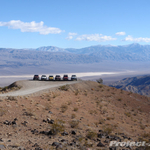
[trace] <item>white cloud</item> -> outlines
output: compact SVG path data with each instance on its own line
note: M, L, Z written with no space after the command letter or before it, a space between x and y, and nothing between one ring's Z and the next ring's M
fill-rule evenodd
M89 35L86 34L82 35L76 38L76 40L80 41L84 40L85 41L96 41L100 42L109 41L116 40L116 38L112 38L111 36L108 36L100 34L91 34Z
M133 38L133 37L129 35L124 39L123 40L123 41L127 41L140 42L150 42L150 38L143 38L141 37L137 38Z
M77 33L73 33L69 32L67 37L65 38L69 40L73 39L74 38L72 37L77 35Z
M72 33L70 31L68 35L73 36L77 35L77 33Z
M61 29L53 27L49 27L45 26L43 21L42 21L38 23L34 22L36 21L28 22L23 22L19 20L12 20L8 22L0 22L0 26L7 26L8 28L15 29L20 29L22 33L23 32L39 32L39 33L44 35L51 34L58 34L64 31L61 30Z
M115 34L120 36L121 35L125 35L127 33L123 32L118 32Z

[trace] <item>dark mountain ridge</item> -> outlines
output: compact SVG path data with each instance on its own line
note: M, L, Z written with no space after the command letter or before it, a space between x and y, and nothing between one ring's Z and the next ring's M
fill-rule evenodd
M121 80L111 84L108 86L114 87L120 89L127 90L125 91L130 91L134 93L139 93L137 94L148 96L150 97L150 75L143 75L145 76L140 76L128 78L125 78Z

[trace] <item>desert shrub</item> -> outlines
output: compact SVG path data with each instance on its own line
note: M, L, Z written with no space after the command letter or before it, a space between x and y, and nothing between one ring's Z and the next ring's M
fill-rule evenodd
M97 111L95 110L89 110L89 113L92 114L97 114Z
M107 95L104 97L111 97L111 95Z
M118 97L118 101L121 101L123 99L119 98Z
M87 92L84 92L84 95L87 96Z
M104 119L100 118L99 120L99 124L103 124L104 123Z
M76 107L75 106L74 111L78 111L78 108Z
M138 111L142 112L142 109L140 108L138 108Z
M116 128L119 126L116 124L113 125L115 129Z
M99 108L102 109L103 105L99 105Z
M63 126L64 121L60 120L56 120L51 126L51 130L50 130L52 135L55 135L59 133L60 132L64 131L64 124Z
M51 98L48 98L47 101L51 101Z
M122 105L127 106L127 104L125 103Z
M110 117L105 118L108 120L109 120L113 119Z
M149 133L145 133L141 136L145 138L150 138L150 132Z
M110 134L113 130L113 128L111 127L104 127L104 132L108 134Z
M33 110L29 108L23 113L23 115L30 116L35 116Z
M80 143L84 140L84 137L79 137L78 140Z
M13 101L17 101L17 98L13 96L8 96L8 100Z
M51 108L51 104L50 103L46 103L45 106L45 110L50 110Z
M55 98L61 94L55 92L55 94L54 92L52 97Z
M143 131L145 129L145 125L141 124L140 127Z
M75 95L78 95L79 94L79 90L75 90Z
M99 122L94 122L95 126L98 127Z
M2 88L1 87L1 91L5 91L10 88L7 86Z
M132 94L131 90L128 94L129 95L131 95Z
M64 91L68 91L69 87L69 85L64 85L60 87L59 88L59 89Z
M93 147L93 143L89 142L87 141L89 140L85 140L84 145L84 146L89 148L92 147Z
M71 117L73 119L77 116L74 114L72 114Z
M88 139L92 139L96 138L97 134L96 132L92 131L88 131L88 134L87 132L86 136Z
M99 106L100 102L101 101L97 100L96 101L97 108Z
M107 113L107 109L105 108L103 108L102 111L103 114Z
M53 98L56 98L57 95L55 94L53 94Z
M130 112L126 112L124 113L127 117L131 117L131 113Z
M69 107L65 104L62 104L61 107L61 112L64 113L68 108Z
M2 116L6 114L6 110L2 108L0 108L0 116Z
M71 105L73 103L70 101L68 101L68 105Z
M97 86L100 88L102 88L104 86L100 84L100 85Z
M72 129L73 128L77 128L79 124L79 121L75 120L70 121L69 123Z
M102 84L103 83L103 79L100 78L96 80L98 84L99 83Z
M0 88L0 91L4 91L5 92L9 90L18 90L22 87L20 86L19 86L14 83L8 86L6 86L2 88Z

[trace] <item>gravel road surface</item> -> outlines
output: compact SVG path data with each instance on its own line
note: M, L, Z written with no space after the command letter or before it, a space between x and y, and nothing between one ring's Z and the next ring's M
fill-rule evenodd
M16 91L8 92L9 93L0 94L0 97L13 96L23 96L31 94L44 90L56 87L62 86L68 84L73 84L81 82L82 81L36 81L30 80L32 81L26 80L21 80L23 81L18 81L16 82L18 86L21 86L22 88Z

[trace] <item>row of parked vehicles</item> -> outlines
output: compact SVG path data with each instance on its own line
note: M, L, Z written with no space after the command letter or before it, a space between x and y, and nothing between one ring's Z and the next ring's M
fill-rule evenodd
M46 80L53 81L62 81L60 80L68 81L69 79L68 75L64 75L62 79L60 75L56 75L55 78L53 75L49 75L48 79L46 75L42 75L41 78L41 79L40 78L40 76L38 75L34 75L33 80L40 80L48 81ZM75 81L73 80L77 81L77 79L76 75L72 75L71 77L71 81Z

